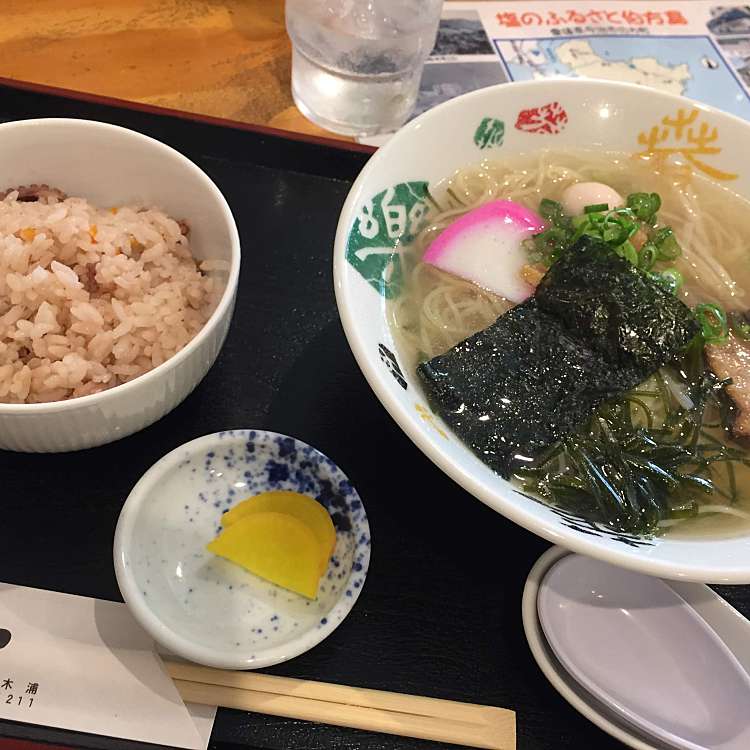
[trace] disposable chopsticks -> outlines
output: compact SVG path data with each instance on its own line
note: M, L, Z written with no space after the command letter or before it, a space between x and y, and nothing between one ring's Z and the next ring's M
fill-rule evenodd
M495 750L515 750L515 712L505 709L417 696L246 672L232 672L167 661L166 666L184 701L219 706L398 735Z

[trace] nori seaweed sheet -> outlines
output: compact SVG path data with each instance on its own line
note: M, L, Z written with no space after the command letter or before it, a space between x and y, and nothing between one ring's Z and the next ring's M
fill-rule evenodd
M535 295L541 309L563 320L568 329L577 331L577 335L606 356L614 364L640 367L643 371L643 378L673 359L701 329L692 313L678 298L652 281L626 259L616 255L606 243L591 237L584 236L553 264L538 286Z
M690 310L601 242L585 236L556 262L543 279L534 297L504 313L495 323L444 353L418 366L417 370L431 405L480 458L507 479L517 463L533 458L584 423L601 403L637 385L684 348L700 329Z

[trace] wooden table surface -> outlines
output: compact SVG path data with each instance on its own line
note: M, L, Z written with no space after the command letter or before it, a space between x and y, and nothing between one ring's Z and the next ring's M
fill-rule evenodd
M293 105L290 88L290 43L285 31L284 0L96 0L3 0L0 14L0 77L43 84L295 131L332 136L304 118Z

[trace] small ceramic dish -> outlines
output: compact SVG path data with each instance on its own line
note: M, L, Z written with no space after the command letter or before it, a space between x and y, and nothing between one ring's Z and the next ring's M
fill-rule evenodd
M523 625L531 651L541 670L553 686L574 708L604 731L635 750L666 750L677 745L645 733L606 704L595 692L588 690L562 665L546 635L540 619L541 598L549 599L548 576L559 568L558 564L572 553L559 547L553 547L540 557L530 572L524 590L522 604ZM707 586L688 582L663 581L670 589L702 619L706 626L716 634L738 663L750 675L750 622ZM554 636L564 636L565 625ZM600 566L595 560L587 560L591 565ZM592 587L588 584L583 588L587 591ZM545 623L550 627L549 616ZM641 618L641 625L648 621ZM706 746L715 747L710 741ZM541 590L546 597L540 597ZM707 658L704 652L700 658Z
M560 560L548 570L538 591L537 610L546 640L559 662L576 682L606 705L608 711L647 735L681 750L747 750L750 745L750 725L747 720L747 707L750 702L750 676L729 648L696 609L675 592L667 581L638 574L586 556L572 555Z
M570 552L560 547L553 547L542 555L532 568L527 579L522 598L522 615L524 631L533 656L544 675L552 685L571 706L605 732L635 750L670 750L671 746L643 734L635 728L611 714L605 706L594 696L583 688L560 664L548 643L539 620L537 603L540 584L550 569Z
M114 557L118 585L134 616L155 640L171 652L197 663L223 668L254 669L282 662L305 652L326 638L351 610L363 586L370 558L370 531L365 511L357 492L335 463L311 446L288 436L257 430L234 430L203 436L172 451L151 467L131 491L121 513L115 536ZM223 513L244 499L270 489L297 491L316 498L330 512L338 539L327 570L321 581L316 601L285 590L209 553L205 545L219 533Z

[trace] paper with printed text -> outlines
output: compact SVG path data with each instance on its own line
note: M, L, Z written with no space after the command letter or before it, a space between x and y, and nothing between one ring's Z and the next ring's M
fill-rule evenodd
M4 719L195 750L206 750L213 723L216 708L184 705L152 642L123 604L0 583L0 718Z

